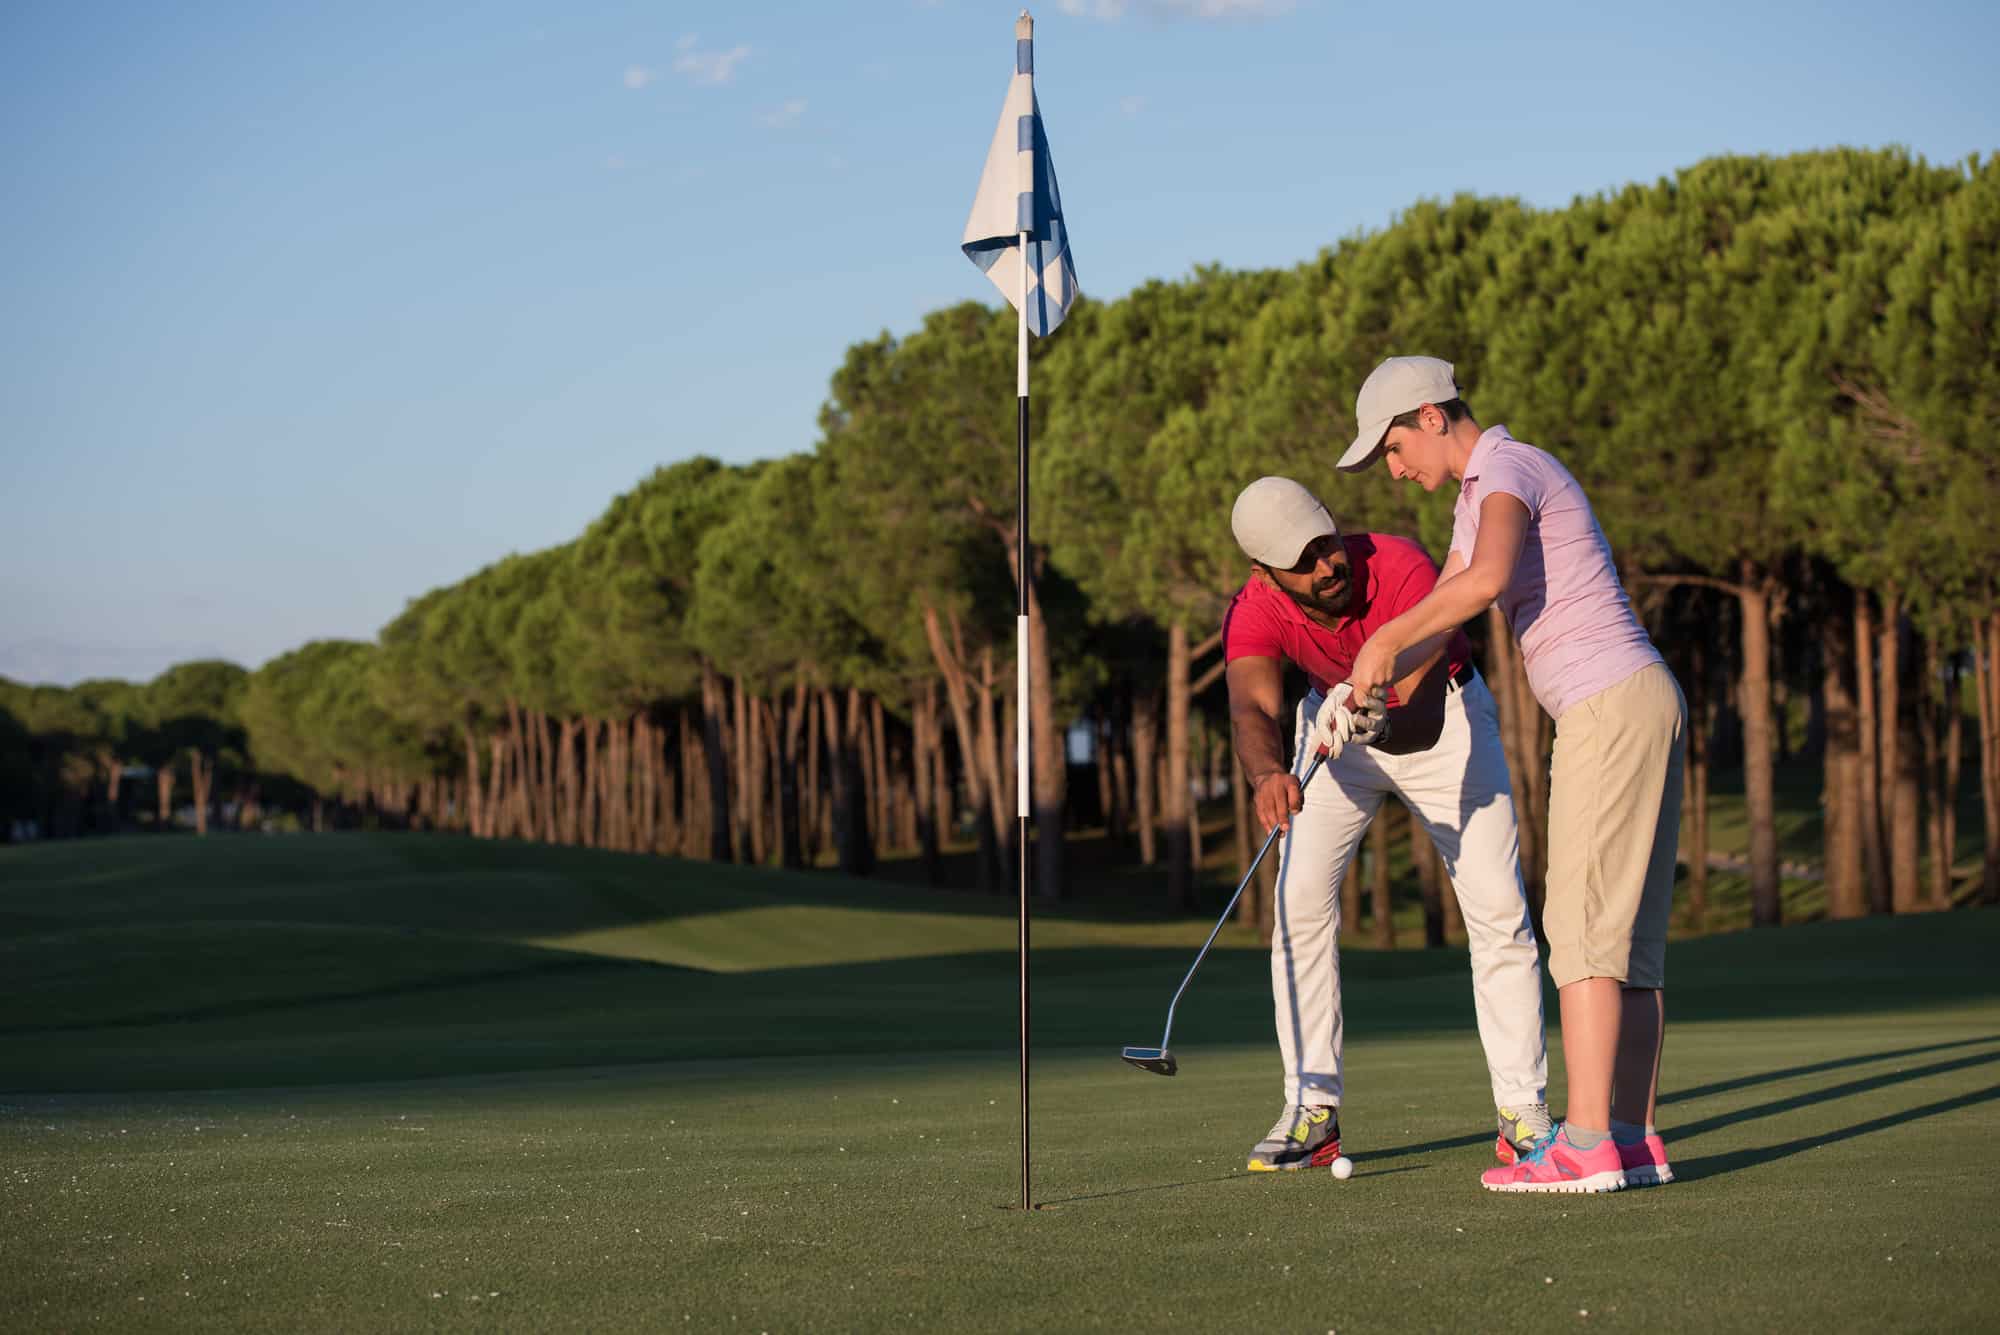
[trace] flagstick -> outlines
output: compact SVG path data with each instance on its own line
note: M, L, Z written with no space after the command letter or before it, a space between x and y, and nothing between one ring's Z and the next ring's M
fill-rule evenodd
M1029 329L1027 319L1030 232L1019 232L1020 280L1017 350L1017 726L1016 733L1019 884L1020 1082L1022 1137L1021 1182L1022 1210L1030 1210L1030 1039L1028 873L1030 797L1029 688L1031 547L1029 533L1029 490L1028 459L1030 414L1028 368Z

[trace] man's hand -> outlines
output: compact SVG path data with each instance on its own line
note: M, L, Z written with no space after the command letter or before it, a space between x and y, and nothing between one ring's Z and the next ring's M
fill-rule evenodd
M1347 742L1355 735L1356 721L1348 705L1354 689L1347 683L1343 682L1334 686L1324 699L1308 737L1308 747L1324 754L1330 760L1338 758Z
M1302 808L1302 790L1298 779L1288 772L1280 770L1269 774L1255 783L1253 794L1253 806L1256 817L1266 832L1275 826L1288 832L1290 816Z

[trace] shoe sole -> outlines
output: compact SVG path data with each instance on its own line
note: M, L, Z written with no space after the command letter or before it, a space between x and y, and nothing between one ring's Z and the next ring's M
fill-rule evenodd
M1621 1170L1597 1173L1580 1179L1546 1182L1528 1182L1497 1184L1482 1181L1482 1185L1489 1191L1519 1194L1531 1193L1542 1194L1593 1194L1614 1192L1622 1189L1628 1184L1626 1174Z
M1671 1168L1666 1165L1637 1167L1625 1170L1626 1186L1634 1187L1662 1186L1675 1181Z
M1248 1172L1265 1172L1298 1171L1308 1168L1324 1168L1341 1155L1340 1143L1336 1140L1317 1148L1307 1161L1278 1164L1269 1164L1253 1158L1248 1163Z

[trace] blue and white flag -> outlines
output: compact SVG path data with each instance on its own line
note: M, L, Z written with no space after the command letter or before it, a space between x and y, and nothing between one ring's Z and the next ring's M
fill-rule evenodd
M1016 72L1011 82L961 243L966 254L994 283L1012 305L1021 308L1021 232L1027 232L1028 283L1025 317L1030 332L1041 337L1060 325L1079 291L1069 249L1054 169L1033 86L1032 22L1024 12L1017 25Z

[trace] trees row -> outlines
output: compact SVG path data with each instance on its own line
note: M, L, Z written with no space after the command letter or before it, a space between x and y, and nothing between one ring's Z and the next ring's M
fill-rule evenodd
M1502 198L1427 202L1286 272L1204 270L1076 309L1063 331L1035 345L1034 546L1023 548L1015 491L1011 315L968 303L931 313L914 332L857 342L833 374L814 449L741 468L701 458L659 469L567 545L507 560L418 598L370 644L312 643L245 676L216 720L248 740L243 772L279 774L352 810L473 833L805 866L825 850L852 872L893 847L920 853L934 871L947 841L974 843L979 884L1009 885L1014 857L1034 856L1040 893L1066 893L1063 828L1083 820L1130 832L1176 903L1191 903L1199 837L1193 802L1228 785L1216 723L1220 612L1245 573L1226 521L1235 491L1259 474L1287 473L1317 487L1346 526L1411 533L1441 553L1452 499L1334 472L1357 384L1383 355L1421 350L1452 358L1476 414L1556 453L1589 489L1643 615L1686 688L1698 725L1689 771L1689 846L1705 849L1708 775L1716 762L1744 771L1755 920L1779 919L1775 764L1794 751L1820 762L1830 911L1847 914L1949 903L1961 768L1977 765L1985 839L1984 894L2000 898L2000 450L1991 435L2000 415L2000 164L1931 165L1903 153L1840 150L1781 158L1715 158L1663 180L1539 211ZM1524 819L1524 864L1539 891L1551 724L1533 702L1507 629L1494 614L1479 629ZM1028 627L1035 847L1013 849L1013 572L1025 561L1037 578ZM36 783L74 786L95 741L45 745ZM1070 746L1088 731L1097 782L1071 793ZM188 751L132 741L119 754L176 758ZM1692 856L1692 910L1704 902L1706 857Z

